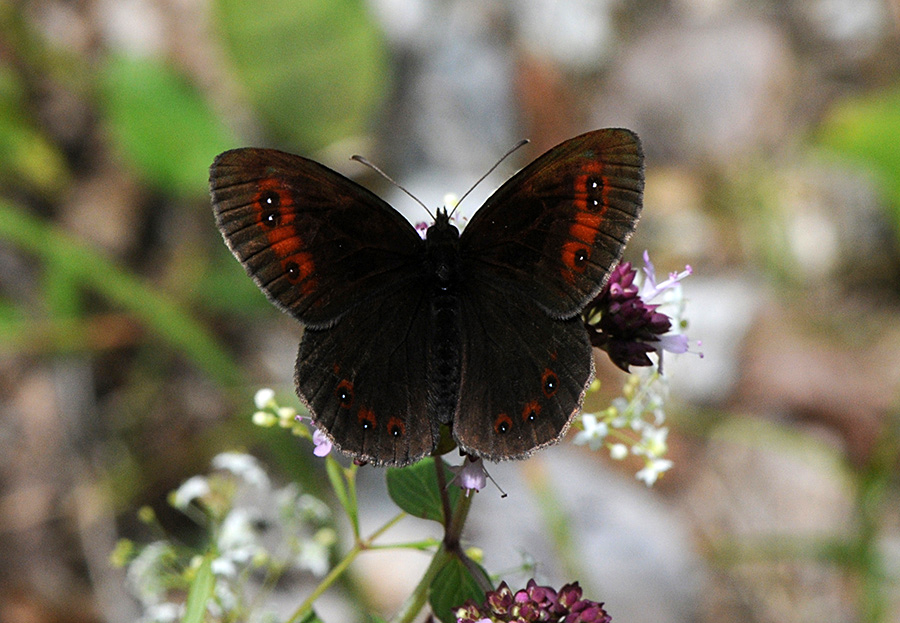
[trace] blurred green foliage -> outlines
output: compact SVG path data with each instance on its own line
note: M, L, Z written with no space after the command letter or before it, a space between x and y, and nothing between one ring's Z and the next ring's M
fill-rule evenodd
M900 147L900 84L888 89L843 100L832 109L820 128L817 139L818 145L829 151L852 160L876 174L889 204L896 231L900 237Z
M0 237L39 258L50 274L55 275L56 288L65 288L68 297L54 296L64 307L57 316L64 321L79 311L77 289L85 288L101 295L114 305L126 310L152 330L162 341L183 353L213 378L227 384L237 382L238 374L234 363L224 349L196 319L173 297L142 281L127 270L63 231L0 200ZM0 335L8 345L12 342L26 344L29 337L34 335L33 321L0 325ZM71 347L65 339L55 345L61 349ZM77 331L79 325L65 324Z
M380 33L360 0L342 0L306 2L219 0L214 5L223 41L247 97L278 142L302 147L306 151L320 149L336 138L362 132L372 119L387 91L387 55Z
M49 41L15 7L5 7L0 27L16 54L0 61L0 199L0 241L37 257L42 267L38 308L48 315L40 329L29 319L37 308L0 291L0 339L6 352L42 350L49 353L92 348L86 325L76 320L101 310L84 307L84 292L100 294L111 307L123 310L220 381L236 379L236 367L222 347L192 317L198 308L213 314L248 316L270 307L222 244L214 247L211 257L202 257L208 247L191 246L198 274L168 279L165 286L149 281L124 264L72 236L52 222L60 202L78 190L80 174L104 159L122 160L140 189L135 198L147 202L137 210L150 208L171 214L176 206L191 206L208 227L196 229L207 239L218 239L208 207L208 168L217 153L243 144L234 127L214 109L209 95L178 61L165 55L106 50L95 59L83 59ZM309 2L219 0L211 6L219 40L233 65L220 72L237 78L235 96L258 122L250 124L260 135L248 141L274 142L304 153L354 133L362 133L378 111L387 88L387 54L379 33L361 1ZM84 136L63 144L42 124L41 97L51 82L55 93L67 91L90 110L103 142ZM179 267L157 264L150 273L161 279ZM149 255L171 254L165 239ZM30 200L36 200L49 218L35 215ZM147 254L147 249L129 249L130 253ZM84 140L87 151L79 151L78 140ZM94 213L103 215L104 206L98 205ZM159 212L146 218L168 218Z
M157 59L115 55L106 60L100 79L104 116L113 139L122 156L145 180L159 189L180 197L202 199L208 192L208 168L216 154L236 145L236 137L214 113L199 91L169 65Z
M15 184L40 193L52 195L67 185L68 171L61 155L40 129L28 113L25 86L21 78L12 71L10 67L0 64L0 183L4 186Z
M0 352L5 357L49 358L73 354L113 375L98 380L99 390L115 397L98 416L136 443L125 459L144 480L132 489L115 489L123 508L168 474L142 463L153 458L143 441L157 434L145 429L161 422L203 426L180 411L188 400L179 392L195 390L199 379L211 380L222 403L206 402L242 417L252 411L247 376L237 359L246 319L278 315L227 250L215 228L208 197L208 169L217 152L249 144L275 144L304 154L353 134L366 133L381 107L389 84L387 49L362 1L216 0L210 4L210 40L197 44L222 51L223 67L200 67L185 56L197 49L163 37L157 48L130 49L108 35L109 15L71 7L71 36L55 36L26 4L0 4L0 256L28 269L0 282ZM196 435L181 448L167 444L166 470L201 458L201 453L237 443L266 445L299 481L311 473L308 460L298 460L292 438L260 435L248 421L212 420L215 441ZM103 249L74 233L95 230L109 246ZM195 379L172 361L183 362L199 373ZM163 413L149 414L152 405L165 405Z

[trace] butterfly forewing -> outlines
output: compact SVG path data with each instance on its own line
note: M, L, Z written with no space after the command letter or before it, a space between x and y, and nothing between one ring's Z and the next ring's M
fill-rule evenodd
M501 289L525 293L555 317L571 317L580 312L600 290L622 254L626 242L633 232L641 210L643 186L643 158L638 137L628 130L606 129L587 133L565 142L549 151L519 172L499 188L472 218L461 238L462 255L469 272L491 280Z
M325 326L332 323L349 309L384 291L392 290L421 272L422 240L405 218L374 194L324 166L301 157L275 150L246 148L229 151L217 157L210 170L210 185L216 221L229 247L258 285L275 304L309 326Z

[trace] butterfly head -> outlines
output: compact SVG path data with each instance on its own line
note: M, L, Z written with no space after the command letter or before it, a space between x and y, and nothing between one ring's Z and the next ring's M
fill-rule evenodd
M446 208L438 208L435 218L435 222L428 229L426 233L426 239L428 246L440 246L446 244L452 244L459 239L459 230L451 221L451 215Z

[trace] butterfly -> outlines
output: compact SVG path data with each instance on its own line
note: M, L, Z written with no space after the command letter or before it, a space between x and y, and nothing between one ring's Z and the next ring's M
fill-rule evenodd
M552 148L505 182L480 208L460 234L446 209L439 209L424 238L400 213L367 189L313 160L271 149L245 148L220 153L210 168L210 189L216 222L229 248L270 301L305 325L294 372L297 392L314 422L340 450L361 462L404 466L434 452L445 426L463 452L489 460L522 458L560 439L579 410L594 373L591 346L580 313L603 287L636 226L642 206L643 158L639 137L626 129L602 129L579 135Z

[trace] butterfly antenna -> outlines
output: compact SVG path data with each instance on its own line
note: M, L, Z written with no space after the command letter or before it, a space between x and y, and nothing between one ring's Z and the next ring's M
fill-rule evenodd
M370 168L379 174L397 188L406 194L421 206L422 206L431 219L435 218L434 214L428 209L426 205L409 191L393 179L377 166L362 156L358 155L354 155L350 158Z
M494 165L475 182L469 190L464 193L456 203L453 210L450 214L451 216L456 210L459 205L474 189L479 184L488 176L508 157L517 150L530 142L526 139L522 139L506 152Z

